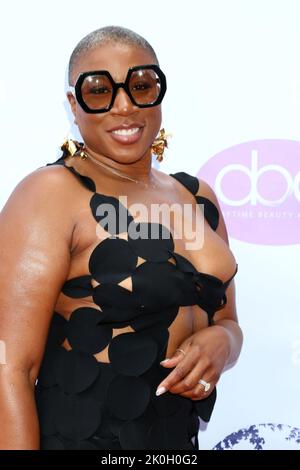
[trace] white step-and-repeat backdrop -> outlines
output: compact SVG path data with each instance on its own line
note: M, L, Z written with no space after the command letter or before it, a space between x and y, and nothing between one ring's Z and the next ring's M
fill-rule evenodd
M154 0L143 2L136 0L105 2L97 0L51 2L12 0L1 4L0 36L1 52L0 67L1 207L19 180L38 167L57 158L59 145L69 130L69 118L64 94L66 69L70 53L78 41L89 32L99 27L112 24L126 26L145 36L155 48L168 80L168 91L163 104L164 126L173 136L161 169L167 172L183 171L200 175L214 187L222 207L230 236L230 243L239 264L239 270L236 280L239 319L245 335L243 352L237 365L224 373L218 387L218 399L212 419L207 427L202 423L199 437L201 449L300 449L300 309L299 305L300 223L300 0Z

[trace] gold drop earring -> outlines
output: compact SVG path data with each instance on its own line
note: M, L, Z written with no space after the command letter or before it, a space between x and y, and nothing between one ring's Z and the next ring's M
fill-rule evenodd
M66 138L63 142L61 146L61 150L65 153L65 156L72 156L76 155L80 157L83 160L87 159L87 156L83 149L83 145L74 139Z
M72 156L78 151L75 141L69 138L66 138L63 142L61 146L61 150L63 150L67 155L68 156Z
M78 142L71 137L72 133L72 126L70 125L67 134L66 132L66 136L63 141L63 142L60 147L63 152L64 152L65 156L72 156L77 152L78 148Z
M162 128L159 132L158 136L156 138L153 143L151 147L152 153L156 155L156 159L160 162L163 160L163 156L165 148L168 148L168 143L167 139L172 135L166 133L164 128Z

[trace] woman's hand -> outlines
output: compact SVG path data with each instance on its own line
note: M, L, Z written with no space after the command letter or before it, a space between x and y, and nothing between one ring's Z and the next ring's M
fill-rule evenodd
M156 394L159 395L167 391L195 400L204 399L211 393L219 378L230 356L231 343L229 334L226 327L215 325L196 332L181 343L178 347L184 351L176 350L172 357L161 362L164 367L175 368L159 385ZM201 379L211 384L209 391L205 392L203 385L197 382Z

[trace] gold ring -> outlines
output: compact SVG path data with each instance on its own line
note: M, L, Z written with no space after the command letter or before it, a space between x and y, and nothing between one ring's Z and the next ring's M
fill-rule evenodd
M186 353L183 349L177 348L176 351L180 351L181 352L185 355L186 355Z

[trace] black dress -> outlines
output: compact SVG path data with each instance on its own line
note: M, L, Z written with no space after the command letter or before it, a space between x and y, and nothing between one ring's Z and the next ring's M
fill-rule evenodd
M160 365L166 354L169 334L168 328L175 319L180 306L198 305L207 312L209 324L213 325L213 315L226 301L225 292L232 278L224 283L214 276L198 272L186 258L175 252L172 236L166 237L165 227L159 224L155 227L150 223L136 224L135 231L159 229L159 239L135 238L128 233L128 241L118 237L119 233L124 232L134 220L128 211L116 198L97 193L93 180L78 173L75 169L65 166L64 155L49 165L59 164L71 171L85 187L91 191L90 209L97 223L110 232L110 236L98 244L90 256L86 274L66 281L61 292L72 298L82 298L92 296L94 303L102 309L82 307L73 310L68 322L56 311L53 316L35 390L41 437L41 449L178 449L189 450L198 449L199 416L209 422L216 398L216 389L205 399L196 401L168 392L160 396L155 395L156 387L173 370ZM216 206L207 199L196 195L199 185L198 178L182 172L171 175L194 194L198 203L204 204L205 217L213 229L217 228L219 215ZM121 220L113 227L108 227L105 211L97 211L98 206L106 203L114 205ZM108 347L109 363L99 362L93 355ZM134 332L120 334L112 338L113 328L122 328L130 325ZM130 275L132 280L132 292L122 287L118 283ZM72 349L68 351L62 345L66 337ZM138 256L146 261L137 266ZM91 283L92 279L99 283L95 288Z

